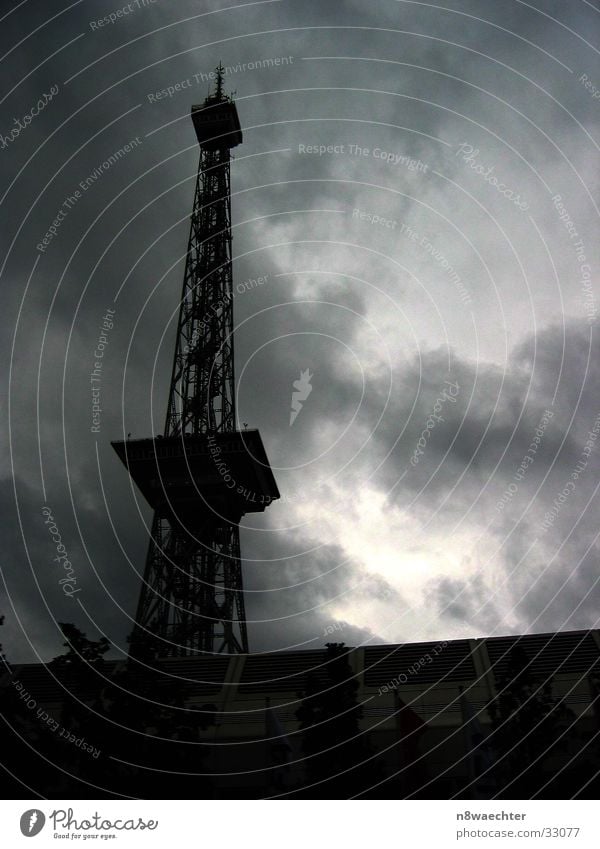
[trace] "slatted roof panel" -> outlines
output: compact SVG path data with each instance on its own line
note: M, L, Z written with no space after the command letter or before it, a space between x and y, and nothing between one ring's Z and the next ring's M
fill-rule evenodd
M162 659L159 663L161 669L169 676L173 676L173 685L182 687L190 697L212 693L218 693L223 688L230 661L228 656L215 655L191 658L182 658Z
M364 649L366 686L377 687L388 685L400 676L406 676L405 686L470 682L476 678L468 640L452 640L444 647L438 642L369 646ZM574 631L570 632L487 638L485 643L496 679L501 678L506 668L510 648L517 644L522 647L530 660L532 672L537 676L561 674L586 678L593 669L600 670L600 653L591 631ZM307 675L311 674L325 687L329 682L326 664L326 649L248 655L244 658L239 691L240 695L262 692L303 693ZM221 691L227 676L229 663L238 663L240 659L217 655L175 659L162 659L157 664L166 673L162 681L172 676L174 684L188 690L190 696L202 696ZM83 700L94 695L103 684L102 677L92 679L91 687L75 677L76 671L60 671L37 663L13 666L13 676L39 703L63 702L66 690L72 690ZM116 667L122 669L123 661L104 661L102 675L110 678Z
M110 678L117 661L105 661L97 677L91 673L89 681L82 681L75 671L50 667L40 664L28 664L13 666L13 683L20 682L33 698L44 703L62 702L70 691L79 699L91 698L105 683L104 678Z
M439 642L416 643L384 646L373 646L365 648L365 686L376 687L389 685L397 678L402 686L472 680L476 677L468 640L453 640L444 645Z
M300 692L304 689L307 675L311 674L321 683L326 686L329 679L327 672L325 650L308 650L310 651L289 652L255 655L247 655L239 687L240 694L265 690L269 691L289 691Z
M20 682L25 690L36 700L43 703L58 703L63 701L67 693L73 692L76 697L84 700L95 697L102 688L111 680L113 673L123 671L123 663L119 661L105 661L96 676L91 673L88 680L82 679L76 670L53 668L49 668L42 664L28 664L15 666L13 670L13 680ZM217 693L222 689L230 660L227 656L215 656L211 657L162 659L157 662L158 667L164 671L165 675L141 668L128 671L132 691L135 692L137 681L143 690L150 677L158 688L171 686L183 689L188 697L193 697Z
M500 680L506 672L510 650L517 645L522 648L530 662L529 669L533 675L546 677L558 674L565 674L587 676L593 670L600 671L600 653L591 632L570 632L489 638L485 641L490 661L496 680Z

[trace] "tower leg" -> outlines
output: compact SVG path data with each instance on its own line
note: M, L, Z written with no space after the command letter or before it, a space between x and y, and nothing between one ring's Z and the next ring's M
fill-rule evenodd
M193 536L175 521L155 514L143 583L137 610L130 651L131 656L185 656L203 653L248 653L248 645L241 570L239 528L231 523L215 525L207 521Z

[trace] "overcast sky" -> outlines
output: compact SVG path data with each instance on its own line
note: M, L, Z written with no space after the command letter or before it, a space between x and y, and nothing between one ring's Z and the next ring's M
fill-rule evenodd
M2 642L10 661L46 660L60 649L57 621L74 621L90 636L106 635L123 653L140 587L151 515L109 444L129 432L140 438L163 430L198 151L189 111L208 91L207 75L222 60L245 134L231 167L238 420L259 428L283 498L265 513L243 519L242 546L251 650L317 648L333 636L351 645L597 627L600 373L598 262L599 9L588 0L441 0L436 4L399 0L320 2L269 0L238 5L192 2L26 1L3 13L0 160L2 164L2 397L4 411L0 476L2 507ZM94 426L90 380L107 310L115 310L104 344L100 386L101 413ZM308 368L311 390L290 426L293 385ZM49 510L64 546L58 553L46 520ZM65 575L63 553L77 583L58 584Z

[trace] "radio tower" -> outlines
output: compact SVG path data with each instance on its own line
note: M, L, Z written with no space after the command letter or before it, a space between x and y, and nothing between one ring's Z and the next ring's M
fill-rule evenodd
M246 512L260 512L279 495L258 430L236 430L233 347L233 297L231 247L230 150L243 141L235 102L223 92L223 67L216 68L216 90L200 105L192 106L191 116L201 149L188 244L164 436L111 443L154 511L151 536L130 648L131 657L184 656L202 653L248 653L240 552L239 521Z

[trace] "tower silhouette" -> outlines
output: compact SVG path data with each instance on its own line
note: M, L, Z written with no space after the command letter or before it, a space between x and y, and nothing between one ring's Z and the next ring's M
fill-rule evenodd
M235 407L230 175L231 149L243 141L235 102L223 92L223 66L216 68L216 87L202 105L192 105L191 115L200 147L200 154L189 237L164 436L111 443L154 511L150 543L130 646L131 656L183 656L200 653L248 653L248 645L240 553L239 521L246 512L262 512L279 494L258 430L237 430Z

